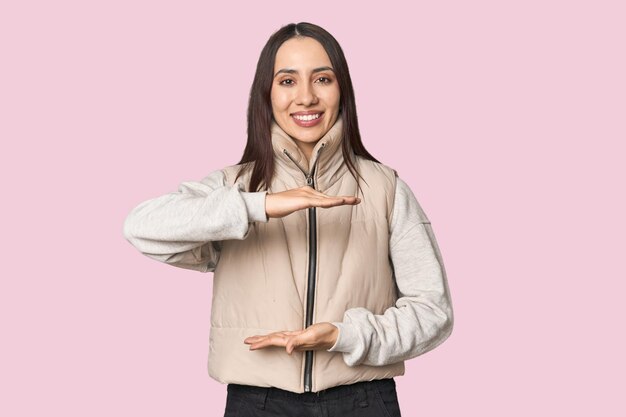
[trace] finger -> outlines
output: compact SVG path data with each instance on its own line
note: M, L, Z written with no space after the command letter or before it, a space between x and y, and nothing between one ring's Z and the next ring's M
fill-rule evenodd
M322 198L333 199L347 199L349 200L353 199L357 199L357 197L355 196L350 196L346 195L342 196L334 196L328 195L322 192L311 187L307 186L306 188L307 193L311 194L313 196Z
M328 195L317 190L312 188L309 189L310 193L318 197L324 198L335 199L347 199L349 200L354 199L358 199L358 197L354 196L345 195L341 196L336 196Z
M263 335L256 335L248 337L244 339L244 343L253 343L261 340L264 338L272 337L277 335L282 337L286 337L292 335L296 335L301 333L305 330L298 330L294 331L284 331L274 332L269 334Z
M328 205L330 206L344 204L345 199L343 197L331 196L326 196L322 197L317 197L316 201L323 205Z
M360 202L361 200L361 198L356 196L350 196L346 195L344 196L340 196L346 201L356 202Z
M314 202L314 206L325 208L332 207L340 205L349 204L358 204L360 201L360 199L353 197L329 197L325 198L317 198Z
M354 196L350 196L344 195L346 196L325 196L326 198L340 201L344 203L352 203L359 202L362 200L358 197Z
M265 348L271 346L273 346L273 344L266 339L265 340L254 343L250 345L249 350L255 350Z
M249 349L252 350L263 348L270 346L280 346L285 347L287 337L278 335L272 335L271 337L267 337L264 339L252 344Z
M249 348L249 350L253 350L260 349L273 345L271 341L270 340L266 338L267 339L260 340L251 344Z
M244 343L253 343L258 342L265 339L269 337L269 335L260 335L256 336L252 336L245 339L244 338Z

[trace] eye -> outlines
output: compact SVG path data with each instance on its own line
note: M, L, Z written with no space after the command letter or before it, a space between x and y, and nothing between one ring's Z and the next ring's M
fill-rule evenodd
M327 80L322 82L324 84L328 84L332 82L330 78L326 77L321 77L317 80Z
M289 79L285 79L280 82L278 83L281 85L292 85L293 83L293 80ZM287 81L291 81L292 83L288 84L283 84Z

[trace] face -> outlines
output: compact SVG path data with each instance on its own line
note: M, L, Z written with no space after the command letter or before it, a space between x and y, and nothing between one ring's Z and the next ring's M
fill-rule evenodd
M321 44L313 38L305 37L303 38L292 38L284 42L278 50L276 56L271 94L272 109L274 119L283 130L292 138L309 159L316 143L334 124L339 114L340 96L340 90L329 57Z

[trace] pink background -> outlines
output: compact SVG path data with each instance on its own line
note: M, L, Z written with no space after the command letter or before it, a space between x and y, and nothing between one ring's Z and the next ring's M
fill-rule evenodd
M272 33L288 22L310 21L328 29L343 46L353 78L362 135L368 149L409 183L431 220L444 257L455 311L455 328L450 338L435 350L407 362L406 375L396 378L403 416L591 416L624 416L624 377L625 255L624 147L626 114L625 9L620 1L477 1L384 3L385 8L365 8L362 2L265 2L261 5L231 1L219 6L199 1L4 1L0 7L0 133L2 140L2 223L0 416L223 416L227 387L209 378L206 369L212 275L174 268L142 256L122 236L123 219L135 205L239 160L245 144L247 99L260 49Z

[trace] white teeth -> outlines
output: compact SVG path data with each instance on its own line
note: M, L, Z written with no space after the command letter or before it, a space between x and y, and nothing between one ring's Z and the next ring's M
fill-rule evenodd
M301 116L299 115L293 115L293 117L303 121L308 121L316 119L320 117L321 113L317 113L319 114Z

